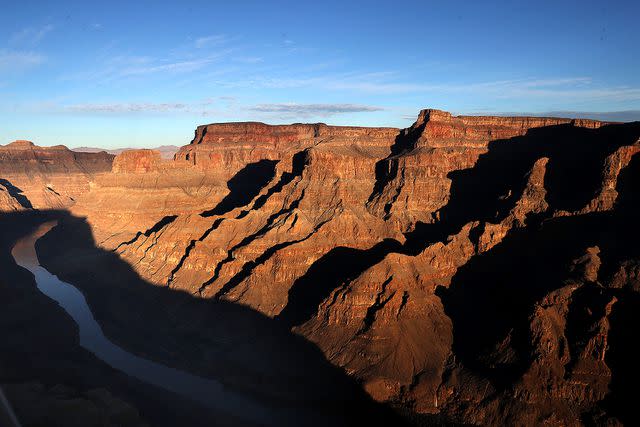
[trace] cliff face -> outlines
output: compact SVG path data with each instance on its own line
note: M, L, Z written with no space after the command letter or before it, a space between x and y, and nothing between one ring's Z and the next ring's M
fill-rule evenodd
M0 183L0 212L9 212L21 210L25 208L14 196L10 191L5 185Z
M160 153L154 150L130 150L115 157L111 173L97 175L89 192L82 195L71 210L76 215L90 217L96 241L105 247L111 249L133 238L142 231L152 228L158 222L168 217L198 213L210 208L211 204L223 199L227 190L227 181L217 170L210 172L184 161L172 161L161 159Z
M338 144L355 144L372 149L376 147L387 149L391 140L398 134L398 130L393 128L372 128L328 126L324 124L299 124L275 126L258 123L249 122L247 123L233 123L213 124L197 127L194 139L190 144L181 148L174 159L183 160L210 171L218 170L222 174L230 177L241 168L251 163L266 159L271 160L285 159L295 153L330 140Z
M11 210L8 203L1 201L8 194L15 199L20 208L33 208L44 209L65 208L71 206L77 197L89 190L90 183L98 174L110 171L113 156L106 153L76 153L63 146L45 147L39 147L28 141L20 140L0 147L0 189L5 195L0 197L0 209Z
M330 361L361 381L370 396L424 414L435 414L461 423L577 424L585 420L630 422L625 393L632 364L625 339L637 330L638 273L637 226L640 123L610 124L587 120L515 117L455 117L439 110L424 110L410 129L332 127L324 125L269 126L260 123L216 124L198 127L194 140L167 163L150 151L125 153L114 160L113 173L100 176L91 190L80 198L73 212L86 216L100 245L114 251L145 279L158 286L183 290L195 296L241 304L274 318L316 344Z
M605 123L590 120L528 117L498 117L466 116L452 117L450 113L437 110L422 110L411 128L404 130L399 142L394 148L391 155L379 164L377 169L378 185L367 206L373 214L401 223L404 228L409 227L417 221L433 222L432 214L447 203L449 197L451 180L447 178L450 172L471 168L477 161L480 156L488 152L490 143L499 144L499 141L525 136L530 130L538 128L570 126L585 129L597 129ZM406 174L411 174L408 180Z

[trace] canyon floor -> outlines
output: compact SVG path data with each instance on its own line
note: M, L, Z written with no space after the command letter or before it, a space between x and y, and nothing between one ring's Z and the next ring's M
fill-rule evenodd
M23 425L255 425L242 411L216 409L149 384L118 371L81 345L76 324L61 307L37 290L34 275L17 265L10 252L16 242L50 220L58 224L35 243L40 265L81 291L107 338L134 355L204 378L215 379L227 389L285 416L265 424L352 425L633 425L639 421L633 398L639 374L635 338L640 331L640 123L610 123L581 119L525 117L455 116L440 110L423 110L408 129L345 127L311 124L222 123L198 126L192 141L167 160L154 150L127 150L115 156L105 152L74 152L63 146L41 147L24 140L0 147L0 323L4 337L0 354L0 383Z

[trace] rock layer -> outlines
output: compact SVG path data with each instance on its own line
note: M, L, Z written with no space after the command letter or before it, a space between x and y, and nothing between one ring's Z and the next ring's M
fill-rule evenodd
M19 140L0 147L0 188L4 187L3 192L8 192L24 208L51 209L66 208L72 205L80 195L89 191L90 184L98 174L110 172L113 156L106 153L76 153L61 145L50 147L39 147L29 141ZM0 201L0 207L8 202Z
M321 124L276 126L254 123L215 124L198 127L193 141L167 162L151 151L128 152L116 157L112 173L99 176L89 192L80 197L72 212L86 217L99 244L130 264L141 277L158 286L182 290L196 297L242 304L273 318L316 344L330 361L358 379L372 397L411 411L461 423L484 424L572 424L630 422L633 416L623 397L628 382L620 377L630 370L624 340L631 332L622 328L633 311L638 299L637 204L640 123L618 124L586 120L516 117L456 117L438 110L423 110L409 129L336 127Z

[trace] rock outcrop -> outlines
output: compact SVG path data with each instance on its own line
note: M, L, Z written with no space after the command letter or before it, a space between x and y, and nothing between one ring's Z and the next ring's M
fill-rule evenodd
M40 147L29 141L19 140L0 147L0 191L9 193L18 203L22 208L49 209L66 208L71 206L80 195L89 191L90 184L98 174L110 172L113 156L106 153L76 153L61 145L50 147ZM0 209L9 210L7 202L5 196L0 196Z
M518 117L456 117L439 110L423 110L409 129L339 127L322 124L271 126L260 123L230 123L199 126L192 142L180 149L173 161L164 161L153 151L129 151L115 158L112 173L98 176L90 191L80 197L71 212L86 217L98 244L126 261L142 278L158 286L185 291L193 296L243 305L269 316L317 345L331 362L359 380L372 397L412 412L450 421L475 424L572 424L632 422L634 413L625 405L626 373L632 369L624 340L639 326L632 309L638 305L637 197L640 155L640 123L617 124L588 120ZM629 331L622 325L632 317Z
M223 199L227 191L227 181L217 172L209 173L184 161L164 161L156 150L131 150L118 155L113 162L112 173L97 175L90 191L82 195L71 211L77 215L91 217L96 239L103 246L111 249L138 236L147 230L153 230L157 223L163 223L180 214L186 215L201 212L209 208L211 204Z
M0 182L0 212L9 212L14 211L21 210L25 208L25 206L19 202L9 189L6 185Z

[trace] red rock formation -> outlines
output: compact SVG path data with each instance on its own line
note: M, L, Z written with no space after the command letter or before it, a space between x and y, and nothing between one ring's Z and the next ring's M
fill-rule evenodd
M191 143L181 148L175 156L176 160L184 160L208 170L218 170L230 177L245 165L264 159L277 160L290 156L292 152L297 152L328 140L342 139L354 143L365 141L368 146L375 145L385 149L397 134L399 130L392 128L368 128L328 126L324 124L301 124L274 126L261 123L247 122L249 123L228 123L199 126ZM376 140L384 143L372 144Z
M61 145L50 147L39 147L29 141L19 140L0 147L0 177L13 192L19 193L24 200L22 204L35 208L63 208L71 206L76 198L89 190L90 184L98 174L110 171L113 157L106 153L75 153Z
M152 150L133 150L129 151L126 151L116 157L113 163L112 172L115 173L139 173L156 172L160 169L161 157L159 152Z
M393 153L379 165L380 174L383 178L380 189L368 204L370 211L377 216L386 216L402 223L403 227L409 227L417 221L432 222L432 214L447 203L450 187L449 173L472 167L480 156L486 153L491 142L524 136L532 129L553 126L567 125L591 129L597 129L605 123L591 120L527 117L462 116L454 117L449 113L438 110L421 110L417 120L412 127L404 131L403 137Z
M273 126L257 123L234 123L199 126L192 142L177 153L173 162L163 162L154 151L125 152L114 160L113 173L100 176L91 191L81 197L73 211L87 218L99 245L113 250L150 283L186 291L198 297L225 300L247 306L277 319L316 344L330 361L358 379L373 397L422 414L435 414L453 421L476 424L573 424L602 415L612 421L623 412L613 410L621 396L609 390L617 369L606 348L622 335L619 324L629 292L637 292L637 252L631 251L638 233L620 234L634 227L635 199L631 198L629 170L637 175L640 124L610 124L589 120L519 117L455 117L439 110L423 110L410 129L332 127L321 124Z
M118 155L113 162L112 173L95 176L92 191L79 197L78 202L71 210L77 215L91 217L96 240L106 247L113 248L132 238L142 229L148 229L168 215L196 213L204 211L213 203L222 199L226 191L226 180L220 178L218 174L207 174L202 170L185 162L162 160L159 153L153 150L131 150Z
M24 207L11 193L1 182L0 184L0 212L8 212L20 210L24 209Z

